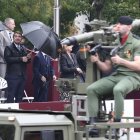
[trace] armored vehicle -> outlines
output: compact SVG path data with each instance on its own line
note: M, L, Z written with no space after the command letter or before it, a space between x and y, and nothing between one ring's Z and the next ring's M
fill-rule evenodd
M77 135L74 130L74 120L70 112L59 112L39 111L35 111L15 110L0 110L0 139L3 140L73 140L78 139Z

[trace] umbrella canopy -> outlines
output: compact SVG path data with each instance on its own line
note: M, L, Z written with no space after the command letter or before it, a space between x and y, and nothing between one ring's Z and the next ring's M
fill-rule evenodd
M54 58L55 58L57 53L56 52L57 48L60 44L60 41L56 33L52 31L52 29L43 23L39 21L30 21L32 22L22 23L20 25L21 27L23 32L23 36L25 36L34 46L34 48L38 49L36 50L40 50L50 55Z
M7 28L1 20L0 23L0 31L6 30Z

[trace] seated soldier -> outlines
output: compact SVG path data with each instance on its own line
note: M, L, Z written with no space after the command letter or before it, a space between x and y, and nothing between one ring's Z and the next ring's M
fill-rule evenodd
M91 62L96 63L98 67L101 71L110 71L115 65L116 70L112 74L101 79L95 82L87 87L88 107L90 119L90 124L94 123L96 121L98 112L98 101L100 96L105 96L109 94L109 96L114 96L115 103L114 112L115 110L114 122L120 122L121 120L122 113L124 112L124 97L130 92L140 87L140 40L136 39L131 33L132 25L133 20L130 17L126 16L122 16L118 19L118 23L116 24L115 31L119 33L119 38L117 38L116 43L117 41L119 45L120 43L120 49L119 49L117 54L113 56L110 57L110 59L106 59L104 62L100 60L99 56L96 52L96 54L91 56ZM118 132L118 128L117 131L115 132Z

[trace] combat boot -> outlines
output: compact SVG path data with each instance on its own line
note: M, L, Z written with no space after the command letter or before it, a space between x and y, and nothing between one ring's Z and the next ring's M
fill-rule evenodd
M95 128L89 128L89 137L99 137L99 129ZM93 125L94 123L98 122L96 117L90 117L89 121L90 119L89 124L89 125Z
M120 137L120 129L118 128L116 129L112 129L111 132L111 139L119 139ZM109 139L109 131L107 131L105 135L105 138ZM120 119L115 119L114 117L114 122L120 122L122 120Z

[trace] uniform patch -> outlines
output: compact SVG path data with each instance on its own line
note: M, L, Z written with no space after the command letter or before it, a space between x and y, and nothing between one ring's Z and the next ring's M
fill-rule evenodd
M130 58L132 54L131 50L128 50L124 52L125 56L128 58Z

